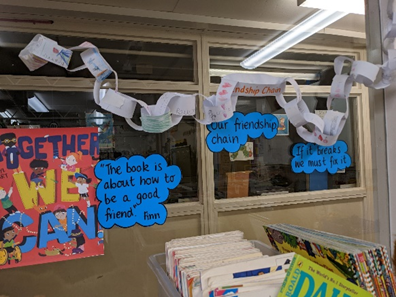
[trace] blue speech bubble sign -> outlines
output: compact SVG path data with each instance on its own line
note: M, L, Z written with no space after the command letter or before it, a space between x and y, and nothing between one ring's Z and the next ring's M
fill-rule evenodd
M101 226L107 229L111 228L115 225L126 228L133 226L136 224L147 227L156 224L163 225L167 217L167 209L163 204L169 196L169 189L175 189L179 184L182 177L181 172L179 167L174 165L168 166L167 162L161 155L153 154L146 158L140 155L136 155L129 158L122 157L115 160L102 160L95 167L95 174L97 178L101 180L96 189L96 195L99 201L98 214L98 220Z
M279 126L278 120L273 114L262 114L258 112L253 112L246 115L235 111L233 117L225 121L217 122L207 125L207 129L211 132L207 136L206 140L208 148L213 152L219 152L224 149L229 152L233 153L239 150L240 146L246 144L248 137L253 138L257 138L263 135L268 139L272 139L277 134L278 124Z
M293 146L292 153L293 157L292 162L292 172L299 173L303 172L309 174L316 170L319 172L323 172L327 171L332 174L335 174L338 170L342 170L351 166L351 157L347 154L348 146L344 141L337 141L334 145L326 147L311 143L303 144L305 143L298 143Z

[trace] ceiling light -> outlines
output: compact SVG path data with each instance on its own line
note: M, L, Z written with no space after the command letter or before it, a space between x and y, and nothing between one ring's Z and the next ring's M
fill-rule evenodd
M274 72L252 71L244 70L220 69L210 69L209 72L210 76L217 76L221 77L225 76L229 74L237 73L262 74L270 75L276 77L291 77L295 79L296 80L317 80L319 79L319 75L318 73L288 72Z
M49 110L47 108L37 97L33 96L33 97L28 99L28 106L37 112L49 112Z
M239 64L246 69L253 69L257 67L307 38L343 17L348 14L344 12L340 12L320 10L290 30L285 33L275 40L246 59Z
M6 109L4 112L0 112L0 115L4 118L11 118L12 117L11 113L9 113Z
M298 0L298 6L313 8L315 8L323 10L327 10L344 12L365 15L365 9L364 0L333 0L329 1L319 0Z

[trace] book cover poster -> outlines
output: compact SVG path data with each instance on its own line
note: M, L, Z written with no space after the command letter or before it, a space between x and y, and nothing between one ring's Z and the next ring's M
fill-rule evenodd
M50 128L46 129L0 129L0 269L12 268L30 265L75 259L104 254L103 239L103 233L98 222L96 213L98 202L95 196L95 188L98 182L94 174L94 167L98 161L99 149L98 128Z

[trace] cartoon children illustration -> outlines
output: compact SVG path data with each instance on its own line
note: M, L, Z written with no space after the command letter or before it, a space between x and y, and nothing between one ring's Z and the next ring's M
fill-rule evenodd
M53 213L60 223L61 224L54 227L56 228L63 228L65 232L66 230L67 232L67 212L64 206L62 205L57 205L54 210ZM63 229L59 229L61 230Z
M75 166L82 158L82 152L80 151L76 153L73 152L66 156L66 158L60 158L62 161L61 169L64 170L72 172L75 172L76 170L76 166Z
M13 191L13 187L10 187L10 188L7 195L6 190L2 187L0 187L0 201L2 205L3 208L10 214L14 213L12 212L18 213L20 213L19 212L10 199L11 196Z
M45 173L48 167L48 162L45 160L35 159L30 163L30 167L33 171L31 175L30 180L36 184L36 189L37 191L39 187L43 188L43 178L45 178Z
M69 238L72 238L71 243L72 248L73 246L72 253L73 254L80 254L84 252L85 239L80 229L78 227L75 229L73 229Z
M10 264L11 260L15 260L15 264L19 262L21 258L21 254L20 250L18 246L18 242L13 241L17 236L21 230L20 228L16 233L13 228L15 227L11 226L2 230L2 242L0 242L0 250L6 249L5 250L7 251L8 255L8 264Z
M7 133L0 135L0 143L4 145L5 149L3 150L2 155L6 157L6 163L7 169L13 169L14 173L15 174L19 172L23 172L21 168L20 169L19 158L20 151L19 149L16 145L17 141L16 135L13 133Z
M95 167L100 160L100 158L93 156L91 156L92 161L91 162L91 167L88 169L91 169L87 172L93 173L92 174L94 177L94 173ZM92 184L92 185L95 189L96 188L100 181L98 178L95 178L94 181L96 180L97 181ZM97 197L95 195L95 201L97 201Z
M88 192L89 183L93 180L92 179L81 173L75 173L75 177L77 180L75 184L77 186L79 195L80 195L80 198L85 200L87 204L87 207L90 207L90 202Z

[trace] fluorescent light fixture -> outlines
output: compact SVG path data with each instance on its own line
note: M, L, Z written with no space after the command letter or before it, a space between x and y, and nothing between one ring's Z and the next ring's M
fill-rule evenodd
M257 67L300 42L345 16L348 13L342 12L320 10L290 30L285 33L275 40L246 59L239 64L246 69L253 69Z
M37 97L33 96L33 97L28 99L28 106L37 112L41 112L45 113L50 111L47 108Z
M365 15L365 7L364 0L333 0L329 1L323 0L298 0L298 6L313 8L324 10L337 11Z
M11 113L9 113L6 109L4 112L0 112L0 115L4 118L11 118L12 117Z
M319 74L317 73L304 73L300 72L296 73L290 72L270 72L254 71L244 70L220 69L210 69L209 72L210 76L217 76L222 77L229 74L238 73L261 74L265 74L270 75L276 77L291 77L297 80L297 79L310 80L318 80L319 78Z

